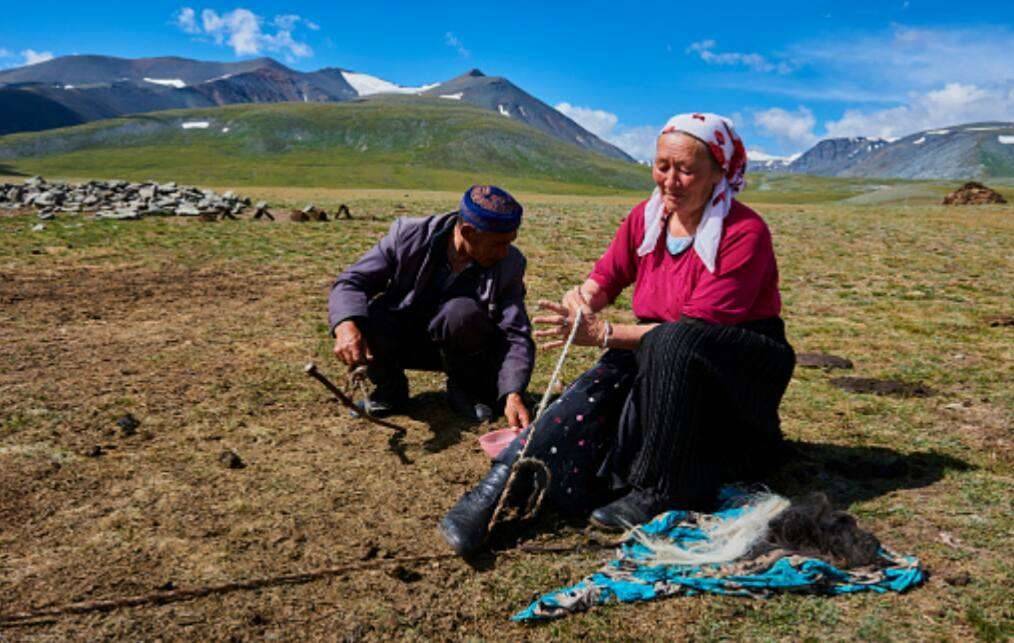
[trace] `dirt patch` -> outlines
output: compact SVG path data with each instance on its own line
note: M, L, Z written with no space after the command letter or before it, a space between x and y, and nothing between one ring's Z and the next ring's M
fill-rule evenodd
M833 355L822 353L799 353L797 356L797 366L805 368L820 368L825 370L842 369L848 370L854 367L853 362L849 359Z
M989 318L986 321L990 327L1009 327L1014 326L1014 315L1006 315Z
M872 378L850 377L839 377L829 380L833 386L851 393L870 394L906 398L923 398L933 396L936 392L922 383L912 383L895 380L887 380Z

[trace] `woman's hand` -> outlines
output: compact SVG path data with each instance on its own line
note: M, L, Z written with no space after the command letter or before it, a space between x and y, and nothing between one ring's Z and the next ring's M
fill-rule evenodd
M577 315L577 310L583 311L575 334L574 344L585 346L601 346L605 335L605 324L588 306L579 292L573 295L571 291L565 296L564 303L559 304L545 300L539 300L538 308L555 314L534 317L533 323L543 327L534 332L534 336L540 338L555 338L540 345L539 349L548 349L562 346L568 338Z

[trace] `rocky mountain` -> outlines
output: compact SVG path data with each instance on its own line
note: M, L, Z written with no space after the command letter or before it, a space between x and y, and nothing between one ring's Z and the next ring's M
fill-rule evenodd
M340 102L378 94L404 94L456 100L485 109L531 126L562 141L618 160L633 161L624 151L598 138L570 119L502 77L488 77L477 69L442 83L417 87L402 87L367 74L336 68L307 72L295 71L267 57L233 63L206 62L174 57L130 59L88 55L63 57L32 65L0 72L0 135L24 131L35 131L126 115L181 108L194 108L253 103L304 102Z
M860 162L876 151L889 144L888 140L880 139L870 139L863 137L825 139L819 142L812 148L790 163L786 169L791 172L829 176L835 176Z
M996 177L1014 177L1014 123L996 122L966 124L919 132L897 140L869 139L860 137L823 140L784 168L758 168L817 175L868 178L943 179L976 179Z
M842 171L839 176L860 177L891 177L915 179L978 179L996 177L1014 177L1014 122L985 122L968 124L920 132L895 141Z
M527 93L503 77L487 76L477 69L473 69L466 73L429 89L422 94L449 100L457 100L489 110L530 125L554 137L617 159L633 162L633 158L615 146L600 139L557 110Z

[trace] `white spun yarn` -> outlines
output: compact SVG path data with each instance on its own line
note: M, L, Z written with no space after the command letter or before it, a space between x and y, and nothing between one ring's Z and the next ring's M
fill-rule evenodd
M669 541L645 534L639 529L633 530L633 536L652 552L647 559L653 564L696 565L731 562L747 554L754 545L766 536L769 523L791 505L789 500L776 494L764 493L753 496L738 518L726 520L712 520L699 526L708 539L689 543L684 548Z

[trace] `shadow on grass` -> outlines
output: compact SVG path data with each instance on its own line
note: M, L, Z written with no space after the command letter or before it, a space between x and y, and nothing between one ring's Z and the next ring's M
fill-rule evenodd
M404 412L408 416L415 420L422 422L428 425L433 434L424 444L426 451L432 453L437 453L461 441L463 431L477 431L476 425L471 424L455 415L448 405L445 396L442 392L429 391L413 396Z
M789 497L816 491L824 492L836 507L844 508L855 502L866 501L897 490L926 487L942 479L948 470L965 471L974 468L969 463L951 456L934 452L901 453L885 447L863 446L848 446L832 444L787 441L784 465L768 480L772 489Z
M412 397L404 413L413 419L427 424L434 435L424 443L424 448L431 453L437 453L461 441L464 432L466 439L474 439L485 432L506 427L507 422L503 415L498 415L488 424L482 425L470 422L460 417L450 408L443 392L426 391ZM530 413L534 414L539 400L527 393L524 401Z
M0 163L0 176L10 176L25 177L30 175L19 171L13 168L12 166Z
M973 465L952 456L933 452L902 453L885 447L858 446L786 441L783 466L762 482L773 491L790 498L823 491L836 508L845 509L853 503L869 500L896 490L926 487L942 479L948 470L963 471L974 469ZM543 512L536 520L502 525L495 530L490 544L497 550L511 549L547 533L563 536L583 534L569 549L584 550L602 548L602 539L590 537L586 520L581 517L560 515L551 509ZM468 561L478 571L495 569L497 554L485 551Z

